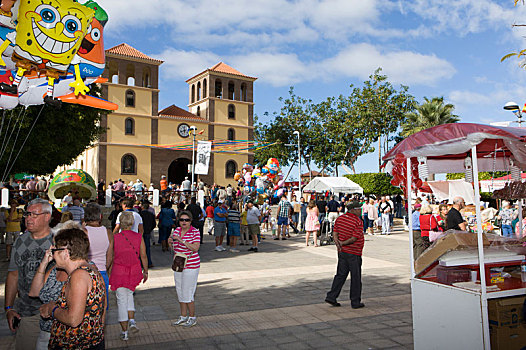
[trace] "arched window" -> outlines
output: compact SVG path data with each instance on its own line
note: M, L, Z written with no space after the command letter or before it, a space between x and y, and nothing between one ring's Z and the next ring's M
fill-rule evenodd
M220 79L217 79L215 82L215 97L218 98L222 98L222 83Z
M197 95L196 99L198 102L201 98L201 82L198 82L197 85Z
M198 105L196 114L199 118L200 117L200 113L201 113L200 109L200 105L199 107Z
M234 176L237 171L237 165L235 161L230 160L226 162L225 169L225 177L228 178L234 178Z
M132 118L126 118L125 123L125 135L134 135L134 119Z
M148 67L144 67L143 70L143 77L142 86L148 88L152 87L151 86L150 77L151 73L150 72L150 68Z
M115 75L112 75L111 82L114 84L119 84L119 76L117 74L113 74Z
M207 81L205 78L203 81L203 98L206 98L208 94L207 85Z
M228 99L233 100L235 100L235 87L234 82L229 82L228 85Z
M132 154L124 154L121 160L121 174L134 175L138 172L136 170L137 168L137 164L136 157Z
M126 90L125 102L125 106L128 107L135 107L135 93L133 90L129 89L130 90Z
M131 64L128 64L126 68L126 77L127 85L131 86L135 86L135 66Z
M245 102L247 101L247 97L246 84L244 83L242 83L240 89L241 101L245 101Z
M231 141L235 140L235 130L233 128L229 128L231 129L228 129L227 134L227 138L230 142Z
M128 77L127 80L127 85L130 86L135 86L135 78L133 77Z
M192 85L191 90L191 103L194 103L195 101L195 85Z
M228 119L235 119L236 114L235 107L233 104L229 104L228 107Z

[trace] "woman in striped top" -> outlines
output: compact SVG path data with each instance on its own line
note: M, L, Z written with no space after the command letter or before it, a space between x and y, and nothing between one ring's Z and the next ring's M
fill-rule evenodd
M237 207L237 203L232 202L231 206L228 212L227 223L227 230L230 241L230 252L240 252L236 249L237 241L238 237L240 237L240 213Z
M194 295L195 293L200 266L200 258L198 252L200 245L200 235L199 230L191 226L192 218L192 214L188 211L179 211L178 216L179 227L175 229L169 241L173 248L174 253L181 253L187 255L187 262L182 272L174 272L174 278L181 311L181 317L172 325L176 326L179 325L187 327L193 326L197 323L195 313Z

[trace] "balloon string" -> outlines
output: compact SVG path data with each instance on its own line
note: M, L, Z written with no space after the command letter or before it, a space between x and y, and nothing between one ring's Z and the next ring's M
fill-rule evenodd
M5 118L5 117L7 110L3 110L2 117L2 119L0 127L0 137L2 134L3 129Z
M32 125L17 154L11 166L7 172L7 175L9 175L18 158L28 139L32 132L32 131L36 124L45 106L45 104L43 104L39 112ZM4 180L6 179L2 179L2 183Z
M19 114L15 122L12 127L11 133L10 133L8 138L7 139L4 137L5 144L4 142L2 148L0 151L0 159L2 159L9 145L11 139L16 127L16 125L20 119L21 114L22 116L23 109L21 109ZM9 124L8 127L6 130L6 135L7 135L9 128ZM13 119L12 117L11 115L11 119ZM6 166L7 168L7 163Z
M24 108L24 112L20 121L16 136L12 145L9 157L6 163L6 167L5 167L3 176L2 177L2 181L4 181L6 177L7 168L9 167L10 162L13 155L14 149L15 149L23 122L27 114L27 108L28 107Z

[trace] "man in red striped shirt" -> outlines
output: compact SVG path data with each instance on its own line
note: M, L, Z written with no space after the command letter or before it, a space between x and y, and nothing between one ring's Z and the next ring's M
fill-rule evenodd
M355 207L359 206L358 202L352 202L346 205L347 213L338 217L334 225L333 232L333 236L338 252L338 260L337 271L333 281L331 289L327 294L325 301L334 306L341 306L337 299L346 280L349 273L351 274L350 296L351 302L351 307L354 309L361 308L365 306L361 301L361 290L362 286L361 281L362 250L364 245L363 226L361 219L351 212Z

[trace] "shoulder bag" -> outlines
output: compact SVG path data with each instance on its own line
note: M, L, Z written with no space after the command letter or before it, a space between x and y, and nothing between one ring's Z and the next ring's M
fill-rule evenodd
M431 230L432 226L432 222L433 216L432 214L430 217L430 223L429 240L430 242L434 242L439 236L443 234L443 232L436 230ZM438 227L438 222L437 224L437 229ZM436 219L435 220L436 222Z
M172 270L176 272L183 272L186 266L186 264L189 258L192 254L189 256L183 253L175 253L172 265ZM173 234L174 236L175 234L175 230Z

